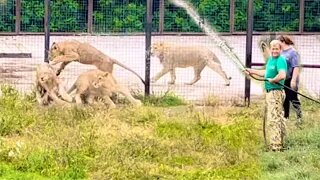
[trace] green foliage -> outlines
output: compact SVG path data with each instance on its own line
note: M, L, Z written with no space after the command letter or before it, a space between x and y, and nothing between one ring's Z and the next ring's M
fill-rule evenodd
M5 85L2 85L1 88L2 96L0 96L0 135L6 135L14 133L21 133L24 129L26 127L30 124L34 122L36 120L36 116L33 113L33 104L28 101L17 92L13 87Z
M267 1L260 0L256 0L254 3L254 20L253 27L255 31L280 31L284 32L291 31L299 31L299 2L294 0L288 0L280 2L275 0ZM240 1L236 1L235 18L235 31L246 31L247 13L246 8L247 10L247 1L242 0Z
M235 124L224 126L216 124L210 117L200 113L191 111L186 111L187 107L166 108L150 106L135 108L120 108L109 111L98 107L61 107L53 106L39 109L34 103L34 94L22 96L12 88L6 86L2 88L1 110L5 109L18 115L24 112L24 116L18 116L24 122L33 117L32 122L21 127L16 125L21 130L3 134L0 140L0 179L112 179L154 179L158 178L173 179L217 178L221 177L230 178L255 177L259 171L257 163L252 161L256 156L258 139L254 130L249 131L255 127L252 120L243 121L244 116L239 115ZM13 115L7 114L0 114L4 119ZM177 97L173 95L166 94L168 99Z
M289 133L285 143L291 148L283 152L264 152L261 128L263 113L263 103L252 104L249 108L245 107L214 107L210 109L203 107L184 106L156 107L156 102L152 106L119 108L108 110L103 107L65 107L53 106L43 108L36 105L33 93L23 96L10 86L2 86L0 101L0 116L1 120L13 119L20 122L15 124L9 121L1 121L11 125L1 124L0 153L0 179L291 179L295 177L299 179L319 179L320 163L320 122L318 121L320 114L315 104L303 102L305 123L301 129L293 126L293 121L287 121ZM213 109L218 109L219 113L212 113Z
M46 180L50 179L43 176L39 175L36 173L22 172L18 170L16 170L14 166L5 164L6 163L0 163L0 175L1 179L6 179L23 180L35 180L33 179L42 180Z
M31 0L27 1L23 0L22 2L21 0L21 31L30 32L43 32L44 30L44 25L43 21L44 13L44 1L38 0Z
M86 4L84 0L77 1L71 0L55 0L51 1L51 15L50 30L54 32L86 32L87 28L86 26L87 22L87 19Z
M143 102L145 105L156 106L165 107L174 106L185 105L186 103L182 98L178 96L173 93L169 92L168 92L163 95L159 96L155 95L151 95L143 98Z
M14 19L15 13L15 8L14 0L8 0L6 1L0 2L0 13L1 11L0 18L0 32L14 32L15 30L15 17Z
M320 30L320 11L318 7L320 6L320 1L308 0L306 0L305 3L305 18L304 31L311 32L319 32Z
M140 0L119 1L113 0L98 0L94 1L93 12L93 30L98 33L121 32L129 33L132 32L143 32L145 25L146 1ZM263 0L254 0L254 31L299 31L299 2L295 0L287 0L283 1L271 0L267 1ZM87 1L83 0L78 1L74 0L51 0L51 20L50 27L52 32L87 32ZM229 32L230 24L230 7L229 0L186 0L199 12L200 16L208 21L217 32ZM175 6L168 1L165 1L165 12L164 30L167 32L199 32L203 31L198 27L198 22L194 22L184 9ZM43 19L44 15L44 1L40 0L22 0L22 15L21 30L28 32L44 32L44 26ZM318 8L320 1L305 0L305 19L304 30L308 32L316 32L320 30L320 13ZM14 0L8 0L0 4L1 15L0 18L0 32L14 32L15 24ZM245 31L247 18L247 0L237 0L235 6L235 31ZM153 31L158 31L159 13L159 1L155 0L153 7Z
M52 0L50 4L51 17L50 18L51 22L50 23L50 30L54 32L86 32L86 13L84 3L84 1L64 0ZM21 3L22 14L21 31L30 32L44 32L44 1L40 0L22 0Z
M199 32L201 31L196 22L193 21L186 12L186 11L180 8L178 8L167 1L165 1L165 8L164 15L165 19L164 24L164 31L171 32Z
M319 104L314 103L310 103L311 101L307 100L303 100L302 105L304 116L304 123L301 127L297 127L294 125L295 119L290 120L286 122L288 129L288 135L286 139L285 138L286 146L290 149L280 153L267 152L261 153L260 160L262 164L263 172L262 176L264 179L292 179L293 176L296 179L319 179L320 163L320 124L319 119L320 115L319 108ZM294 118L296 114L292 114Z
M95 32L139 32L144 31L144 18L146 9L144 1L128 1L125 3L119 3L118 1L110 0L100 0L96 2L95 7L93 14L94 18L94 28Z

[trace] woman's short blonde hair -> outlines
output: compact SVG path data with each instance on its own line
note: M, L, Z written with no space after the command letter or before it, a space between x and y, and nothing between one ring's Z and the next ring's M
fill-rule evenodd
M279 45L279 46L281 50L281 41L277 40L272 40L270 43L270 45L271 47L275 45Z

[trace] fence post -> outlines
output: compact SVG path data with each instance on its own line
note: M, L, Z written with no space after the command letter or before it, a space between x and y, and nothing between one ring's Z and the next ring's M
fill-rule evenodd
M21 0L16 0L16 4L15 15L16 16L15 23L15 33L18 34L20 33L21 27Z
M299 20L299 32L301 35L304 31L304 16L305 18L304 11L305 13L304 8L305 4L305 0L300 0L300 4L299 7L300 5L299 15L300 19Z
M246 44L246 61L245 65L250 68L251 67L252 59L252 41L253 23L253 0L248 0L247 3L247 25ZM246 78L245 81L245 104L246 102L249 107L250 103L250 80Z
M159 33L162 34L164 30L164 11L165 7L164 0L159 0Z
M145 94L146 96L150 95L150 52L151 40L152 22L152 8L153 0L147 0L147 9L146 16L145 35L145 57Z
M229 3L230 1L230 6L229 19L230 17L229 26L229 31L232 35L234 31L234 22L235 6L235 0L230 0Z
M49 48L50 40L50 0L45 0L45 17L44 22L45 38L45 55L44 62L49 62L48 57Z
M90 34L92 34L93 18L93 0L88 0L88 10L87 14L88 12L87 17L87 32Z

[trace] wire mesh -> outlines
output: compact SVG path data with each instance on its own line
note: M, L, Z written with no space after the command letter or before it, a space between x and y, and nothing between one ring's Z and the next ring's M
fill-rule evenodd
M14 19L15 13L15 0L6 0L4 1L0 1L0 32L14 32L15 30L15 17Z
M146 10L146 1L141 0L111 1L101 0L99 1L94 1L93 8L93 28L96 33L102 32L103 33L110 33L119 32L123 33L142 32L144 31L144 18Z
M145 74L145 38L146 0L101 0L93 1L93 14L92 34L88 34L88 22L89 0L51 0L51 19L50 28L51 32L50 43L74 39L90 44L107 55L117 60L136 72L143 78ZM178 7L166 0L164 2L164 33L160 35L154 33L160 31L160 0L153 0L153 32L152 43L161 42L207 48L217 56L221 63L222 68L231 79L230 86L224 86L225 82L222 77L208 67L202 71L200 80L193 85L185 85L194 78L194 71L192 67L176 68L176 80L175 85L169 85L170 72L151 85L151 93L160 94L170 91L188 100L203 101L212 97L217 98L223 102L243 102L245 78L239 68L215 43L210 36L197 35L193 34L202 32L203 21L194 22L185 9ZM0 80L14 85L20 90L26 92L31 90L34 67L44 61L44 38L42 34L36 35L9 35L0 35L0 53L17 54L27 53L32 54L32 58L0 58L1 69ZM255 1L254 31L277 33L278 31L293 32L299 32L299 1L287 0L285 1ZM199 14L202 20L208 21L215 32L230 32L230 0L214 1L202 1L190 0L189 2ZM44 32L44 2L40 0L21 0L21 32ZM319 35L292 35L295 45L301 56L301 64L320 64L317 60L319 56L318 49L320 45ZM0 33L15 32L15 0L0 0ZM304 32L319 32L320 5L319 1L306 0L304 10ZM320 92L318 79L319 75L319 70L315 68L302 68L300 80L302 90L319 97ZM119 82L130 89L143 93L144 87L138 78L130 72L114 64L114 75ZM246 44L246 35L224 35L218 34L239 58L243 65L245 60ZM61 75L64 86L69 87L81 73L96 67L73 62L68 65ZM247 3L243 0L235 0L234 27L235 32L246 31L246 13ZM258 46L259 41L263 36L253 35L252 63L265 63ZM162 68L159 58L151 57L151 77L155 76ZM262 82L253 82L251 88L251 96L259 96L263 94ZM77 36L71 36L67 33L71 33ZM165 34L169 31L171 35Z
M88 5L87 0L79 0L75 1L65 0L51 0L51 5L50 3L51 11L51 17L50 28L51 32L87 32L87 9Z
M21 31L24 32L43 32L44 30L44 19L43 21L44 15L44 1L42 0L21 0Z
M320 30L320 1L309 0L305 0L305 15L304 13L305 18L304 27L304 31L309 32L319 32Z
M285 32L292 31L290 32L299 31L299 1L294 0L278 1L270 1L267 0L263 1L254 1L254 28L253 26L254 31L266 32L271 31L280 31ZM235 31L246 31L247 13L246 8L247 10L247 1L237 0L235 3Z

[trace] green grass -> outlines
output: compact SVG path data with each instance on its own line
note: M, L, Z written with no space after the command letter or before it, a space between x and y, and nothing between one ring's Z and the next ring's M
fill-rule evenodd
M285 152L277 153L265 152L261 128L263 113L263 104L258 102L248 107L224 107L213 104L213 107L198 107L188 104L181 98L172 94L167 94L159 97L153 96L143 99L145 106L136 108L125 105L116 109L108 110L105 106L65 107L40 107L35 103L34 94L22 95L9 86L2 86L2 95L0 101L0 179L191 179L319 179L320 161L320 145L319 112L316 104L304 101L303 107L306 121L302 129L296 128L292 120L288 123L289 133L286 143L291 148Z
M289 148L289 150L279 153L265 152L261 154L260 159L262 163L263 172L262 179L277 179L281 180L286 179L309 179L311 180L316 179L320 179L320 121L319 123L320 115L320 105L305 99L302 99L302 106L304 117L304 125L300 128L294 126L295 120L295 115L293 111L290 115L291 119L287 122L288 128L288 135L286 141L286 143Z

